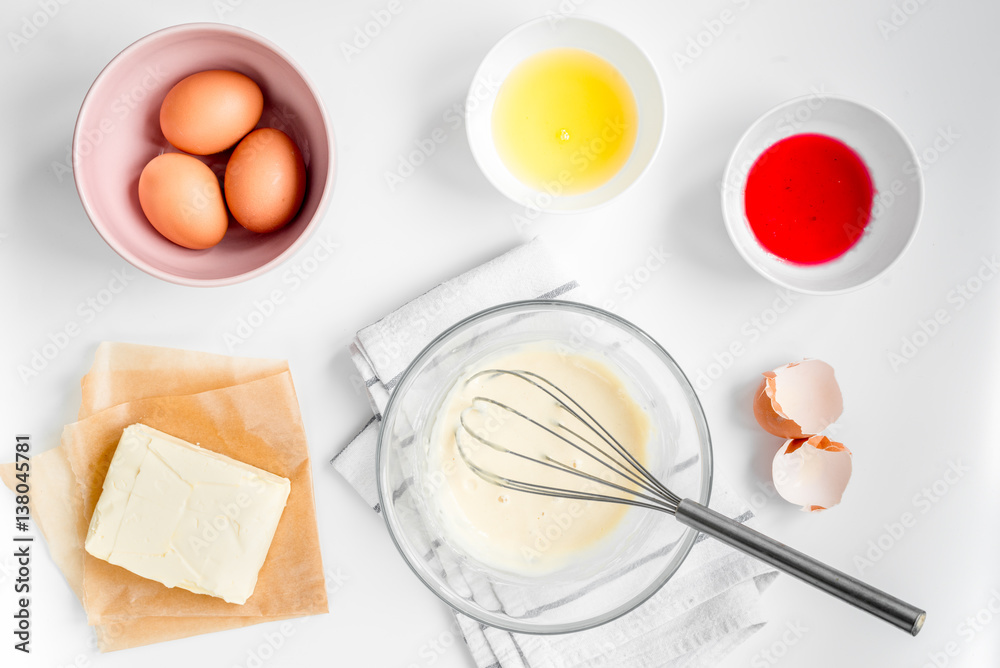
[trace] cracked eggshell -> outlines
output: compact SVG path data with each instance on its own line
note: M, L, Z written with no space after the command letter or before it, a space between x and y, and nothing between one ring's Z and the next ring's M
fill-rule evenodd
M807 359L800 362L794 362L765 373L754 400L754 414L761 427L770 433L788 439L804 438L822 431L839 418L843 410L843 398L831 366L821 360Z
M827 436L815 435L805 439L790 439L777 451L772 464L772 476L775 488L781 497L790 502L802 506L803 511L818 511L830 508L840 503L852 473L852 453L841 443L833 442Z

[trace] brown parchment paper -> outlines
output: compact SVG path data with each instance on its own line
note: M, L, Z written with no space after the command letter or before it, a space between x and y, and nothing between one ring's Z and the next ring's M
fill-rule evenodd
M119 342L103 342L98 347L92 367L81 381L82 399L78 419L82 420L97 412L122 403L152 397L194 394L256 380L289 370L286 360L245 358Z
M304 430L286 361L253 359L118 343L104 343L98 349L93 367L83 380L80 416L88 424L75 423L64 430L64 444L32 458L32 516L48 544L54 561L82 601L95 628L102 652L297 616L328 611L315 519L312 483ZM178 397L179 405L196 412L200 403L208 407L211 416L202 415L198 424L222 424L225 428L214 434L215 440L235 429L234 422L219 414L235 403L246 403L236 408L241 420L247 421L246 439L236 439L238 443L251 442L257 462L221 448L220 451L292 479L289 505L296 501L294 515L304 520L291 528L286 507L254 595L246 604L256 603L257 613L246 614L251 609L181 590L171 590L91 557L82 548L96 496L84 481L99 478L102 482L111 456L98 445L89 448L78 440L90 430L99 434L105 421L130 420L135 411L157 414L169 407L168 393L206 394L206 391L272 378L272 382L195 399ZM266 568L269 590L275 585L276 570L268 569L276 546L286 544L286 534L294 534L298 546L292 549L302 552L291 576L299 581L285 578L283 588L297 590L298 597L281 597L280 603L259 601ZM91 561L106 566L115 587L104 592L100 571L88 578L86 567ZM70 455L79 469L104 457L103 473L82 475L79 481L74 473ZM146 587L154 585L154 594L186 594L196 601L181 601L179 605L169 596L153 603ZM13 465L0 466L0 475L9 488L13 483ZM220 603L227 608L247 608L232 615L211 607ZM134 590L121 581L123 573L142 585ZM204 437L177 435L209 447ZM270 454L264 444L277 430L282 436L272 441ZM119 406L135 398L143 399L139 406ZM285 417L285 429L267 421ZM126 602L128 613L115 608L115 602ZM109 437L111 454L118 436ZM99 418L97 415L112 407L120 407ZM289 565L276 556L277 567ZM275 468L262 461L278 460ZM308 490L300 497L296 488ZM199 606L208 600L208 611Z
M100 651L105 652L121 650L204 634L244 627L266 622L288 619L293 617L208 617L142 617L125 621L99 625L94 627Z
M302 614L316 613L315 602L302 594L317 588L325 591L313 500L311 473L301 422L289 413L289 406L296 404L289 371L260 380L193 395L149 398L114 406L64 428L63 443L82 494L84 515L89 521L101 493L103 482L124 427L139 422L291 480L291 491L253 594L244 605L229 604L221 599L176 588L171 589L87 554L84 558L84 596L90 623L95 624L138 616L246 616Z

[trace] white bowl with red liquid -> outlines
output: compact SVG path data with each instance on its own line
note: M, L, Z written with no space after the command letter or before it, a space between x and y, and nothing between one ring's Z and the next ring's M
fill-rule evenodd
M902 132L888 117L871 107L845 97L823 94L792 99L770 110L753 123L737 144L727 166L722 186L722 205L726 229L738 252L757 272L777 284L799 292L813 294L837 294L860 288L877 280L899 259L914 238L923 207L923 179L917 155ZM761 155L781 140L803 134L825 135L845 144L863 161L874 188L870 216L857 242L841 255L822 262L805 264L790 261L768 250L754 232L747 215L746 192L748 176Z

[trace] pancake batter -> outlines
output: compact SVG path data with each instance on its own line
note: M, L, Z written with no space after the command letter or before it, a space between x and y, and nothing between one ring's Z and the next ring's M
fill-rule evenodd
M595 358L540 345L522 347L488 360L465 373L446 398L436 418L429 447L428 479L437 481L432 494L442 529L451 543L478 561L500 570L526 575L544 574L568 565L573 555L599 544L618 525L628 508L618 504L549 497L502 488L483 479L466 464L460 445L471 463L499 476L525 482L577 490L609 493L598 484L494 449L471 438L459 425L464 412L467 429L509 449L534 456L546 455L588 473L621 484L622 479L596 461L537 426L485 402L473 402L480 395L503 403L556 430L558 421L582 435L591 435L548 394L519 379L504 375L481 375L468 382L479 371L493 368L536 372L566 391L595 417L639 461L644 464L651 421L610 368Z

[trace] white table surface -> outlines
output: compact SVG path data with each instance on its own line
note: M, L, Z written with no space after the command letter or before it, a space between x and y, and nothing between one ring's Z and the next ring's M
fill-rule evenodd
M100 340L118 340L227 353L225 338L274 287L286 290L288 301L233 353L290 359L313 456L324 563L331 578L330 615L296 623L264 666L472 666L443 605L414 578L393 548L382 523L326 462L369 416L368 402L352 384L346 347L355 331L426 289L543 231L566 245L595 293L616 299L618 311L652 333L694 377L737 341L746 349L702 395L713 433L718 473L754 502L764 530L855 575L872 542L893 545L863 570L863 578L929 610L926 628L916 639L784 576L764 596L771 623L726 659L725 666L996 666L1000 660L999 438L989 425L1000 401L997 349L1000 279L977 284L975 277L998 252L998 72L1000 4L987 0L802 2L726 1L674 3L564 0L563 6L619 27L647 50L659 70L669 104L663 150L640 184L605 209L572 217L543 216L521 231L511 221L518 208L492 189L473 162L463 130L449 123L483 54L510 28L548 11L559 11L559 3L403 1L389 24L349 63L340 48L388 2L340 3L209 0L163 3L12 0L3 4L0 265L3 314L2 461L12 460L14 433L31 433L36 451L51 448L79 405L79 385ZM76 112L91 82L111 57L133 41L164 26L193 21L223 21L255 31L284 47L318 83L336 131L339 167L336 189L319 234L340 248L294 290L283 276L317 247L315 241L271 274L228 288L196 289L174 286L128 267L90 227L65 166ZM727 156L744 129L766 108L817 89L866 100L893 118L927 159L924 221L913 246L891 273L863 291L835 297L800 297L771 324L770 304L782 293L743 263L724 234L717 188ZM854 476L839 508L808 515L763 491L777 441L756 428L750 399L761 372L807 355L833 363L847 404L837 435L854 453ZM260 626L102 656L95 651L82 609L40 544L33 565L33 654L13 651L12 496L0 495L0 666L248 666L279 625ZM416 173L390 193L383 174L439 126L448 138ZM71 321L82 330L38 376L24 383L16 370ZM735 17L692 64L679 69L673 56L726 8ZM912 359L894 369L888 358L940 308L949 319ZM667 251L670 259L630 296L623 281L644 263L651 248ZM9 37L47 5L54 16L16 51ZM116 272L126 272L129 284L97 313L79 305L100 297ZM907 511L916 519L896 538L884 537ZM953 290L964 284L982 288L962 305ZM948 132L957 138L940 153L934 138Z

